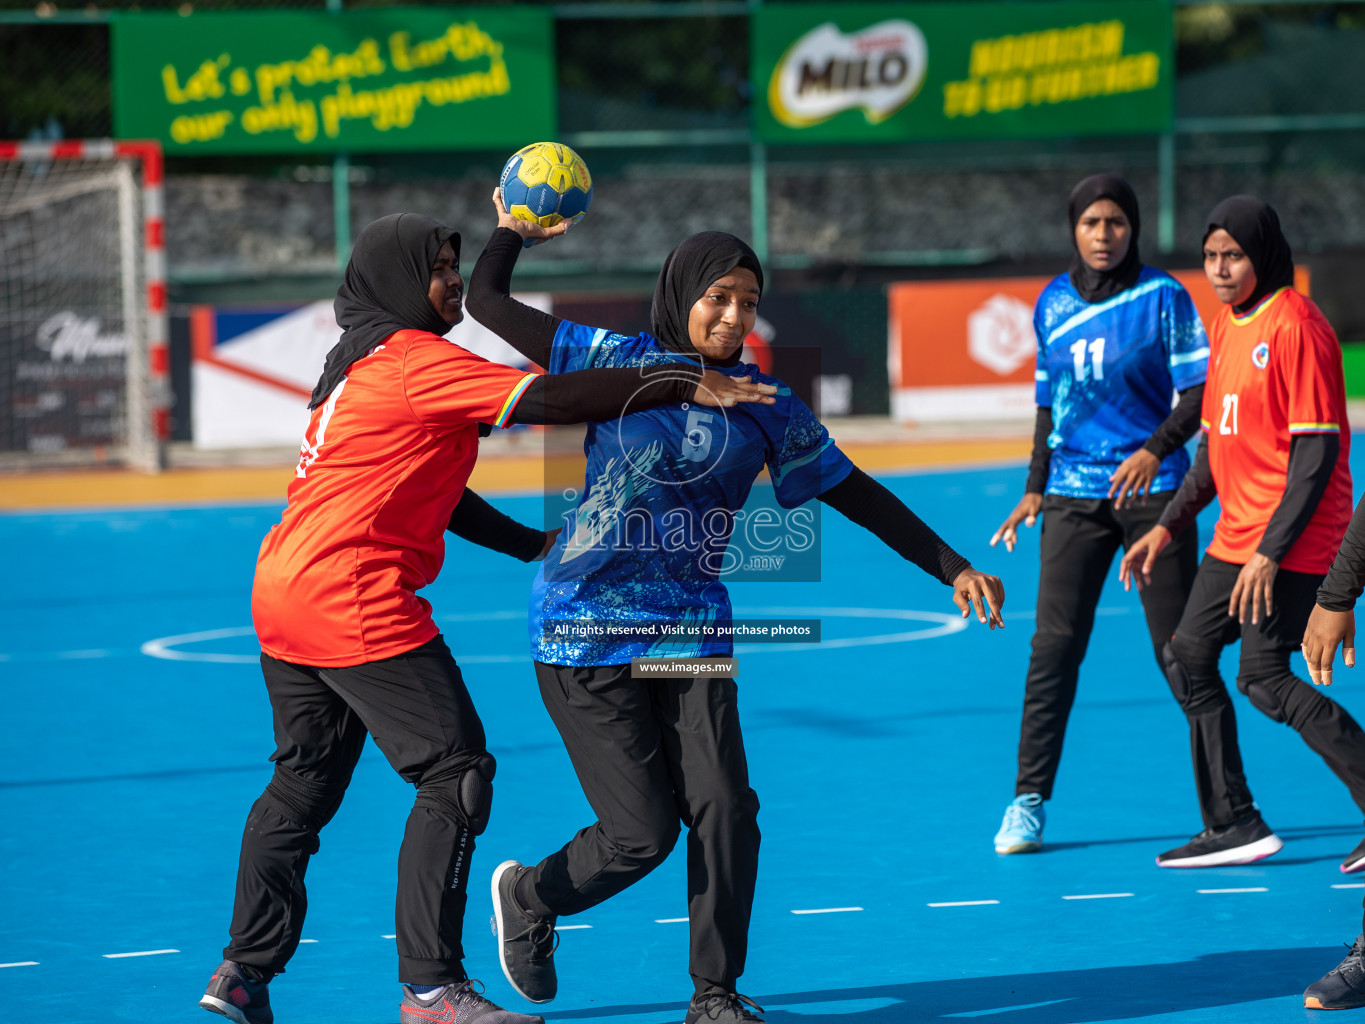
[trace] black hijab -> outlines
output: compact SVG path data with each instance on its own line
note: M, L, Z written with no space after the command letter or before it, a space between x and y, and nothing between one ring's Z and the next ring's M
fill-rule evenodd
M1122 178L1106 174L1097 174L1083 179L1071 192L1068 208L1070 236L1074 251L1068 277L1085 302L1094 303L1111 297L1133 286L1142 270L1137 243L1140 235L1140 219L1137 198L1131 186ZM1096 270L1084 261L1076 245L1075 234L1077 224L1087 208L1100 199L1110 199L1120 207L1131 225L1128 249L1123 259L1110 270Z
M1233 307L1234 312L1240 314L1254 307L1269 294L1294 282L1294 267L1291 249L1283 234L1277 214L1272 207L1251 196L1237 195L1220 202L1208 216L1203 242L1215 230L1221 228L1230 235L1251 261L1257 279L1255 289L1246 301Z
M723 232L709 231L692 235L679 244L666 259L656 284L651 311L651 331L665 349L712 365L731 366L738 364L742 348L727 360L716 360L703 357L692 344L688 331L688 321L691 308L714 282L736 268L743 267L753 272L762 291L764 278L759 260L751 248L737 236Z
M336 318L344 333L327 355L322 374L312 393L309 408L322 404L347 372L351 364L399 329L421 329L443 337L451 328L431 304L428 295L432 267L443 244L450 240L458 264L461 236L448 227L419 214L405 213L386 216L367 225L356 238L343 281L334 303Z

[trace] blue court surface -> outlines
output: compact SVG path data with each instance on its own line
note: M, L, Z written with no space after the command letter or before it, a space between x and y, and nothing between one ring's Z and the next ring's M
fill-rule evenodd
M885 476L885 481L980 567L1006 578L1008 628L993 635L975 621L960 630L946 591L831 511L822 519L823 582L806 584L745 583L732 588L739 613L822 617L825 643L816 649L741 649L738 676L753 782L762 802L763 856L743 991L766 1009L769 1023L976 1020L1042 1024L1112 1021L1259 1022L1322 1017L1301 1007L1301 989L1337 963L1360 929L1362 876L1341 876L1336 865L1362 836L1361 816L1343 787L1297 737L1237 698L1248 777L1268 821L1287 841L1281 854L1256 866L1195 871L1157 870L1152 858L1200 830L1183 718L1154 665L1137 598L1113 582L1103 597L1041 855L997 857L991 841L1012 790L1020 704L1036 595L1036 530L1012 556L985 543L1022 490L1022 467ZM6 552L0 649L4 730L0 765L0 1022L216 1021L195 1005L225 943L241 823L270 774L270 712L253 651L248 602L254 554L280 505L3 514L0 542ZM499 974L485 879L501 859L538 860L592 820L557 736L539 701L525 649L525 604L532 568L452 539L442 579L427 592L481 711L499 767L492 825L479 841L466 930L467 967L497 1002L531 1012ZM412 794L371 745L308 873L311 902L303 946L271 993L279 1024L381 1024L398 1018L392 908L396 855ZM561 923L560 997L541 1010L549 1021L680 1022L689 993L683 850L614 901ZM1331 694L1365 716L1365 668L1343 673ZM525 520L538 516L538 499L512 496L496 503Z

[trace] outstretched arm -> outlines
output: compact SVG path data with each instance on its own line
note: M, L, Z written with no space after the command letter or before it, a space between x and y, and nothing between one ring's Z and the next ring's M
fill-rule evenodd
M536 424L569 424L610 420L653 406L683 401L724 408L747 402L774 403L775 386L751 383L748 377L732 377L691 364L667 363L644 367L624 367L578 370L560 374L536 376L508 417L507 423Z
M954 600L966 616L969 607L974 607L980 620L994 627L1004 625L999 612L1005 595L999 578L975 571L968 561L948 545L910 509L884 486L855 466L845 479L819 495L820 500L871 532L903 557L955 590Z
M521 524L493 507L472 490L466 488L451 516L447 528L451 533L473 543L527 562L535 561L542 557L553 534Z

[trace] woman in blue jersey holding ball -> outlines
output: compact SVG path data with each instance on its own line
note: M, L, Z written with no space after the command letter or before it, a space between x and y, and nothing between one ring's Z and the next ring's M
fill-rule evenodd
M1124 179L1101 173L1084 179L1071 192L1068 211L1074 253L1069 270L1046 285L1035 306L1034 324L1038 342L1036 381L1037 420L1025 496L989 541L1013 551L1019 527L1043 519L1036 626L1025 690L1015 795L995 838L996 851L1004 855L1041 849L1045 802L1051 798L1067 725L1100 594L1114 555L1156 524L1190 466L1184 446L1198 428L1209 350L1205 331L1187 291L1168 273L1141 264L1137 248L1140 224L1136 195ZM1157 663L1178 622L1197 569L1198 533L1192 525L1163 552L1141 597Z
M563 739L597 821L533 867L505 861L493 876L493 898L503 972L523 996L540 1003L555 997L555 920L602 903L660 865L686 827L692 996L686 1023L733 1024L758 1021L759 1008L735 990L744 967L758 859L757 797L751 788L738 714L736 684L727 671L709 675L704 662L731 655L731 610L724 582L729 546L742 535L734 520L766 465L778 505L789 511L817 497L886 541L895 551L951 587L956 605L998 627L1004 591L999 579L976 571L884 487L854 466L792 389L740 362L740 350L754 324L763 288L763 271L752 249L733 235L709 231L685 239L666 259L654 293L650 332L631 337L564 321L522 305L508 295L512 269L532 226L510 217L495 192L500 224L474 270L467 306L474 317L546 369L599 366L651 367L680 358L773 387L776 401L755 416L678 404L658 413L627 406L619 418L588 426L585 489L538 576L532 596L531 643L542 698ZM631 659L652 656L699 659L692 676L632 679ZM768 535L780 529L777 509L769 513Z

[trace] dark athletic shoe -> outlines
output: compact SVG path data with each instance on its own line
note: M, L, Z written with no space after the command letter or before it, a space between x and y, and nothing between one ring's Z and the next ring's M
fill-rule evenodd
M482 985L478 981L467 980L462 982L449 984L431 1000L418 999L407 985L403 985L403 998L400 1005L400 1024L464 1024L477 1020L478 1024L544 1024L543 1017L521 1014L503 1009L481 995Z
M1365 962L1361 962L1365 954L1365 934L1356 939L1345 959L1329 973L1308 987L1304 994L1304 1007L1314 1009L1350 1009L1365 1006Z
M250 981L237 963L225 960L213 973L205 993L198 1003L201 1007L221 1015L238 1024L273 1024L273 1013L269 1007L268 984Z
M1218 829L1206 829L1182 846L1162 853L1156 859L1157 866L1165 868L1192 868L1246 864L1271 856L1282 848L1283 842L1264 822L1258 812L1252 811L1229 825Z
M1356 873L1365 870L1365 838L1359 843L1343 861L1340 866L1340 871L1344 874Z
M683 1024L764 1024L763 1019L744 1007L750 1007L759 1014L765 1012L755 1002L738 993L709 992L703 995L693 995Z
M492 875L491 889L494 912L494 931L498 938L500 963L505 977L521 996L534 1003L544 1003L553 999L557 991L557 980L553 957L558 941L554 918L540 918L523 909L515 897L515 883L522 873L528 870L515 860L507 860L498 866Z

